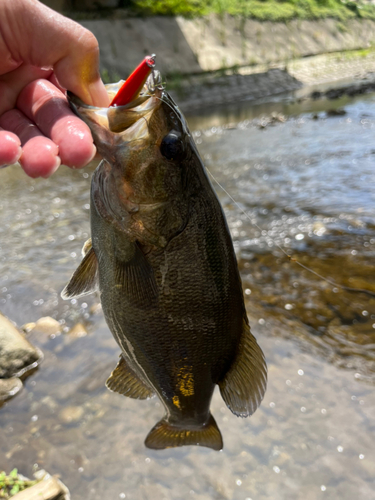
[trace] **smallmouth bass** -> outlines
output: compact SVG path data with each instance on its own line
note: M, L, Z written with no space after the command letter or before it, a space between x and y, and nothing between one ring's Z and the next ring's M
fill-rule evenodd
M245 309L241 282L231 238L222 209L209 180L184 117L162 85L158 72L152 72L140 95L125 106L98 108L88 106L72 94L68 96L72 109L89 125L97 148L103 159L93 174L91 186L91 239L84 245L82 261L62 293L64 299L77 297L99 290L105 319L122 352L117 366L105 384L109 389L132 398L147 399L156 394L165 406L165 417L150 430L145 442L147 448L158 449L187 445L198 445L220 450L223 446L222 436L210 411L210 403L216 383L227 406L237 416L246 417L252 414L260 404L266 388L267 371L263 353L250 331ZM123 82L106 86L109 96L113 98Z

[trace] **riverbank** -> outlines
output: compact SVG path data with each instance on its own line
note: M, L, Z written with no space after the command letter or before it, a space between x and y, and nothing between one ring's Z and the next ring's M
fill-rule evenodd
M243 100L256 100L314 85L329 82L338 82L344 79L367 78L375 66L375 22L371 20L348 19L344 23L336 19L324 19L311 21L296 19L287 23L275 22L261 22L251 19L243 19L226 14L221 16L215 15L191 19L176 17L159 16L147 18L125 18L85 19L78 21L94 33L99 42L101 54L101 69L104 80L110 82L127 77L147 53L157 53L157 65L167 84L167 89L175 96L183 112L195 111L203 106L215 106Z
M181 17L167 17L82 20L78 21L95 34L99 42L101 54L101 67L112 80L121 77L125 78L147 53L154 52L158 57L158 67L164 76L178 75L188 75L246 67L285 65L292 61L312 56L371 48L375 43L375 21L352 19L343 22L334 19L325 19L313 21L296 20L286 23L261 22L250 19L242 19L228 15L220 16L211 15L203 18L188 19Z
M347 89L350 96L374 91L375 77L375 50L361 50L324 54L293 60L285 64L274 65L270 69L265 65L248 66L230 70L204 73L200 74L170 77L166 79L166 87L184 112L188 115L194 114L202 110L243 101L255 103L271 99L278 95L294 93L294 99L306 98L316 92L339 91L339 89ZM328 94L328 98L334 97Z

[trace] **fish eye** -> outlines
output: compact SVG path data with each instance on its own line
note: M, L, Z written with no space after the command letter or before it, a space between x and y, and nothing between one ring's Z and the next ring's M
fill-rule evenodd
M170 160L177 161L181 160L184 156L185 152L185 147L183 142L180 136L177 132L172 131L167 135L163 138L160 148L161 153L166 159Z

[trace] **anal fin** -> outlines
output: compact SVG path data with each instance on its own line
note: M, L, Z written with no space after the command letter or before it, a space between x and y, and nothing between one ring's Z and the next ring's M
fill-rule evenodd
M145 441L146 447L153 449L163 449L188 445L197 445L211 448L218 451L223 448L223 440L219 429L211 413L206 424L198 428L191 429L177 426L169 423L164 419L158 422L149 433Z
M259 406L264 396L267 382L267 367L264 355L255 338L251 333L248 323L244 320L243 330L241 339L236 358L224 377L219 383L220 391L224 401L232 412L238 416L243 417L247 417L254 413Z
M150 388L142 381L128 365L122 356L120 356L120 360L112 373L106 382L106 387L113 392L117 392L125 396L136 399L148 399L154 396L154 394Z
M61 293L61 297L66 300L83 296L92 293L98 289L98 263L97 258L91 244L91 238L85 244L82 251L84 256L81 262L62 292Z

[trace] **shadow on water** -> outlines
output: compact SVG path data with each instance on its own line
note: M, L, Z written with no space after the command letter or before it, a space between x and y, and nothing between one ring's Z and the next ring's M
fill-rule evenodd
M40 333L29 333L30 341L43 350L45 358L39 370L26 381L23 391L0 409L0 470L16 467L30 476L33 465L61 475L76 499L130 498L135 499L224 499L241 500L245 498L270 499L301 498L314 500L327 488L331 499L350 499L361 490L364 499L371 496L375 474L373 448L367 437L373 430L370 416L375 404L373 395L375 344L375 297L364 293L350 293L320 279L297 266L282 254L276 243L303 264L338 283L375 292L373 266L375 250L375 100L374 96L344 102L347 115L328 118L317 102L314 109L295 108L290 119L260 130L241 107L241 114L228 110L206 131L206 120L192 121L198 146L210 171L248 214L247 218L223 191L216 189L227 216L238 257L252 329L264 349L269 367L269 386L264 403L251 419L236 419L226 408L216 392L211 407L224 436L225 448L223 454L193 447L159 453L144 449L143 439L162 413L159 401L140 402L109 393L103 384L118 361L118 349L97 306L99 297L92 295L64 303L59 294L80 260L80 251L89 234L89 179L95 165L78 172L62 167L50 180L35 180L27 178L17 166L1 170L0 229L0 310L20 325L48 315L58 319L64 326L63 334L50 337ZM86 323L88 336L80 338L69 336L69 328L77 322ZM221 124L241 121L231 130Z

